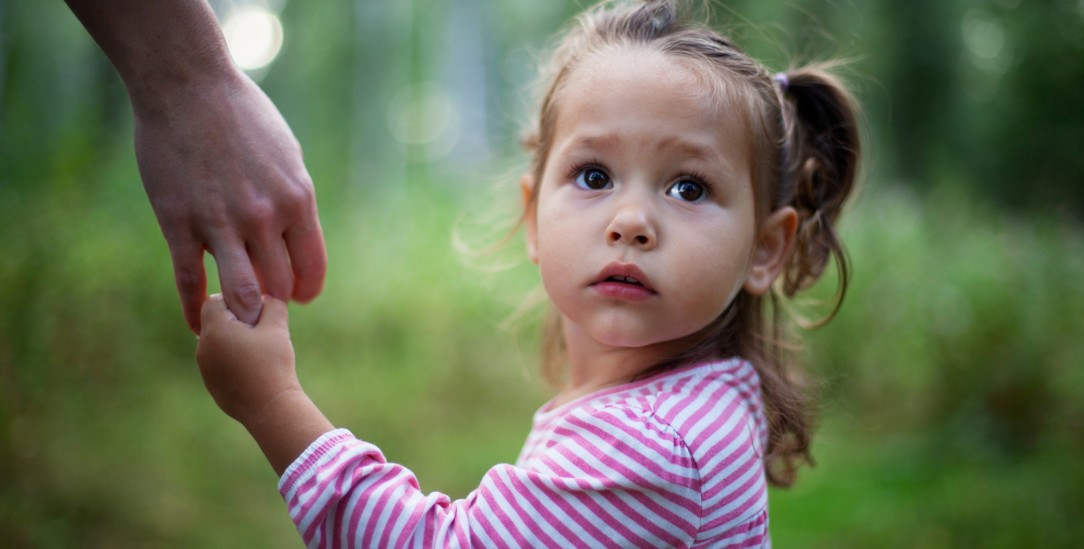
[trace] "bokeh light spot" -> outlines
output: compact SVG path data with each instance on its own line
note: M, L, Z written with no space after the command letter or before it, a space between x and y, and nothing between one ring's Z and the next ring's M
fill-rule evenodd
M387 122L390 133L398 142L408 145L425 147L429 160L441 158L449 152L459 138L459 119L454 102L444 87L436 83L429 82L404 86L392 99L389 105Z
M278 17L265 7L257 5L249 5L234 9L225 18L222 27L231 55L238 66L245 70L255 70L265 67L273 61L280 51L283 41L283 29Z

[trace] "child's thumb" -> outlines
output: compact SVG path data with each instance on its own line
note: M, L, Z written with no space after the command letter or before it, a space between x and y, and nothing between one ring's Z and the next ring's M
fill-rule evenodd
M263 298L262 310L257 325L286 326L288 323L288 308L285 302L269 295L264 295Z
M215 294L208 297L204 302L201 308L201 325L205 327L217 321L223 317L230 319L235 318L233 314L229 311L221 294Z

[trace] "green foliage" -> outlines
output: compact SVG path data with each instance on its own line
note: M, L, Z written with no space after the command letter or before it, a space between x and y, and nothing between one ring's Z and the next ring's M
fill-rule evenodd
M855 266L852 286L838 319L807 336L808 369L823 380L823 422L813 444L818 466L803 472L794 490L772 492L773 539L779 547L1071 547L1084 533L1078 519L1084 512L1084 347L1079 318L1084 308L1084 233L1072 216L1081 212L1081 104L1082 16L1075 2L844 3L819 0L799 3L739 1L717 11L755 54L781 69L788 59L857 54L860 92L871 125L871 184L845 218L844 234ZM0 334L0 545L15 547L129 546L294 547L299 543L274 487L276 479L243 429L220 413L202 388L174 290L168 254L140 185L131 150L131 122L118 80L61 2L0 3ZM479 58L455 58L466 35L446 2L286 3L287 46L262 83L295 128L317 185L331 265L323 295L311 305L290 308L302 382L333 421L372 441L418 474L423 489L464 496L493 463L514 460L534 410L548 395L536 371L535 318L512 330L503 326L537 281L515 238L496 258L469 259L453 250L451 232L514 217L514 207L490 216L486 185L503 182L498 203L516 204L515 176L502 177L493 158L460 151L436 159L425 147L395 142L388 133L388 104L406 85L456 78L448 68L488 67L460 93L480 97L490 117L462 123L486 135L495 158L513 152L534 53L577 3L503 2L472 8L481 28ZM519 260L511 269L493 273L467 264L505 261ZM813 293L830 294L831 279Z
M1071 546L1081 533L1074 525L1084 506L1084 473L1074 459L1084 450L1084 351L1076 312L1084 310L1084 291L1077 284L1084 269L1084 244L1079 227L1054 220L1018 218L961 193L943 192L921 201L899 189L873 188L859 200L845 221L845 238L855 265L853 283L838 318L808 338L811 371L824 379L824 425L814 443L814 456L821 465L806 472L792 493L774 493L773 531L780 546L933 547L978 547Z

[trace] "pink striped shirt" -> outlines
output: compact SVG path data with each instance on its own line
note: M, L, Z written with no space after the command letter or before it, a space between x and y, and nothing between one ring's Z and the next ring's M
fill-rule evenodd
M326 434L314 442L285 472L278 486L292 518L309 547L567 547L598 546L643 547L769 547L767 490L762 458L767 434L757 374L747 361L734 359L687 367L595 393L555 408L545 406L535 415L533 427L516 465L500 464L487 471L479 487L463 499L454 501L440 493L423 494L414 475L402 466L386 462L379 449L340 429Z

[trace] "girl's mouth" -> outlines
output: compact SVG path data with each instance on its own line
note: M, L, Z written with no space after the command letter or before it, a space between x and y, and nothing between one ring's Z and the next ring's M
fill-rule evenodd
M632 277L626 276L617 275L613 276L610 276L605 279L604 282L614 282L625 283L634 285L639 286L644 286L639 281Z
M612 262L604 267L595 278L593 284L610 283L627 284L642 287L653 292L654 289L646 273L634 263L630 263Z
M602 270L590 286L601 295L608 298L626 301L643 301L657 295L646 274L634 264L619 263L615 262L608 265Z

